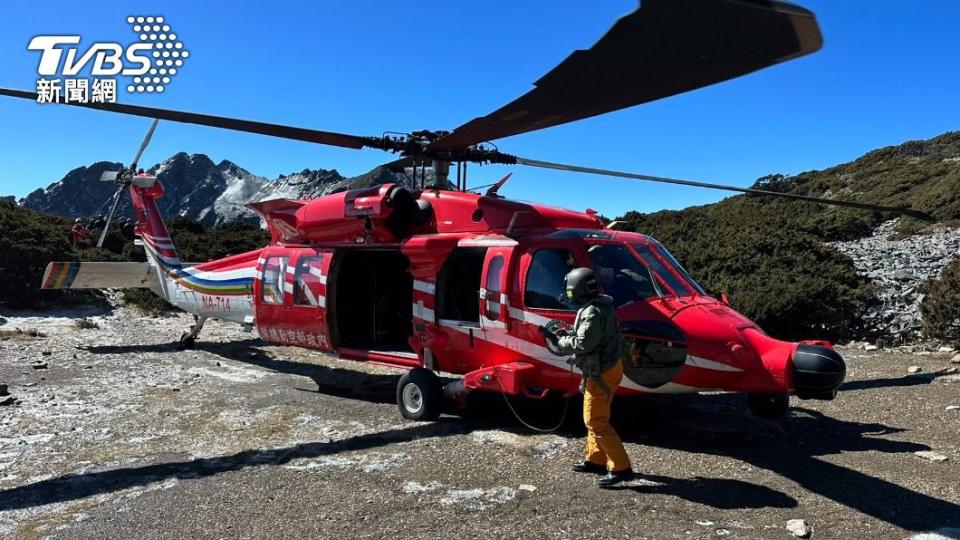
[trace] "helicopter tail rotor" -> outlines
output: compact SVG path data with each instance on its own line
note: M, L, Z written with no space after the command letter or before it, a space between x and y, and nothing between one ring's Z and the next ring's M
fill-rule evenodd
M106 238L110 226L123 195L124 190L130 186L134 181L137 174L137 169L138 163L148 145L149 145L159 120L155 118L151 124L129 168L126 168L119 171L105 171L101 176L100 181L116 182L119 186L113 196L113 201L102 231L97 242L96 247L101 248Z

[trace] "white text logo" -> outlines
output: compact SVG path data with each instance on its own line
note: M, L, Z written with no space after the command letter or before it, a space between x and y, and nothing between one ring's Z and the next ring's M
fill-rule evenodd
M131 77L125 88L129 93L162 93L190 55L179 38L162 16L129 16L126 20L138 38L137 42L125 46L115 42L98 42L84 48L80 45L81 35L45 35L33 37L27 48L41 53L38 66L37 101L41 103L91 103L116 101L117 76ZM77 77L84 69L89 69L91 78Z

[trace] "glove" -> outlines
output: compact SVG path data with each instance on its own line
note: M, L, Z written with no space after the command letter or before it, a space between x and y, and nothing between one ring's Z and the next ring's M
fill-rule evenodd
M558 336L545 326L542 325L538 327L538 330L544 338L555 346L559 345L558 344Z

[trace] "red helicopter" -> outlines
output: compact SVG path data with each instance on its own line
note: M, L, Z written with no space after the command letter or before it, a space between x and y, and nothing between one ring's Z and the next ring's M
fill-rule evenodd
M424 421L440 414L444 400L478 390L535 398L577 394L581 375L544 341L538 327L571 323L576 309L563 300L563 277L572 267L593 267L605 292L615 299L621 324L621 353L626 369L621 394L696 392L715 389L746 393L751 410L769 419L786 413L791 393L801 399L833 399L846 374L843 358L825 341L786 342L768 336L757 325L705 291L663 245L647 235L614 230L593 211L580 212L509 200L497 194L509 175L482 194L466 190L467 163L515 164L780 197L879 211L921 215L911 210L545 162L502 153L487 141L606 113L723 81L818 50L823 42L813 13L787 2L760 0L645 0L637 10L623 17L590 49L576 51L536 83L534 89L489 115L475 119L454 130L365 137L200 114L113 103L71 104L155 119L130 168L103 175L118 184L107 226L125 189L130 191L136 216L136 233L148 256L148 263L51 263L44 274L42 288L149 287L172 304L194 314L197 322L179 341L192 348L207 318L225 319L256 329L264 341L327 351L343 358L408 369L397 385L397 403L403 417ZM274 200L248 205L263 217L273 240L263 249L193 266L180 261L156 203L165 190L155 177L137 172L137 164L160 118L350 148L377 148L401 155L390 168L413 171L410 187L389 184L333 194L310 200ZM0 94L37 100L33 92L0 89ZM443 386L436 372L463 376ZM432 169L432 185L427 185L427 165Z

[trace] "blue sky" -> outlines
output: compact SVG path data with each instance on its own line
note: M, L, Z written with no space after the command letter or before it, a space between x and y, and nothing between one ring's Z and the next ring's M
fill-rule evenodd
M162 2L67 2L45 10L23 2L6 5L0 23L0 86L35 89L39 54L25 49L32 36L40 34L80 34L84 45L98 40L132 42L127 15L163 15L192 55L163 95L120 95L120 101L367 135L424 128L448 129L493 110L530 89L532 83L575 49L589 47L617 18L635 8L634 1L450 2L259 2L203 3L174 0ZM501 149L524 157L745 186L768 172L795 173L848 161L871 149L960 129L960 3L955 0L806 0L800 3L817 13L826 42L821 52L728 82L609 115L497 141ZM0 194L24 195L61 177L71 168L101 160L129 161L148 125L147 119L0 98ZM215 161L229 159L267 178L307 168L335 168L345 175L359 174L392 157L374 150L356 151L201 127L161 123L141 163L152 164L178 151L206 153ZM592 207L612 217L631 209L649 211L707 203L723 198L725 193L516 167L503 195L579 209ZM471 185L491 183L511 169L488 166L471 168Z

